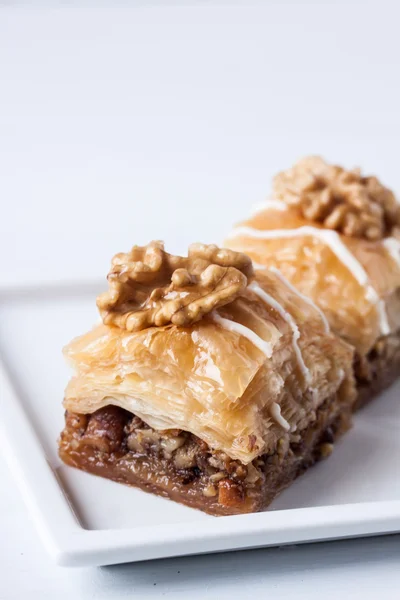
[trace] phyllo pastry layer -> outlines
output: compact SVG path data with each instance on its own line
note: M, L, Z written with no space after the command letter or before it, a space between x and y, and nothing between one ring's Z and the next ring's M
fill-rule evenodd
M314 304L295 290L279 272L265 270L254 276L251 260L245 255L229 250L199 244L191 245L187 258L168 255L160 242L154 242L143 248L134 247L130 253L115 255L109 276L110 290L97 299L103 323L70 343L64 353L76 372L66 390L64 404L67 414L66 427L60 442L60 455L69 464L170 497L215 514L227 514L261 509L301 471L327 452L326 448L340 432L346 429L355 395L352 371L353 351L349 345L332 334L324 316Z

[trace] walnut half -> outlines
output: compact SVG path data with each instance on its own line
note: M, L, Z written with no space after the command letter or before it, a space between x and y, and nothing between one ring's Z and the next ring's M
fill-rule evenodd
M108 276L109 290L97 297L97 304L104 324L117 326L130 331L137 331L153 326L162 326L170 324L187 326L197 321L214 309L232 302L247 286L248 282L253 276L253 269L251 259L243 254L226 249L221 249L214 245L192 244L189 248L187 257L174 256L165 252L163 242L154 241L143 247L134 246L130 252L117 254L112 261L111 271Z
M393 193L381 184L377 178L372 176L363 177L358 169L348 171L339 166L329 165L321 157L309 157L301 160L291 168L278 174L274 179L273 188L275 198L285 201L289 205L298 207L306 219L318 222L327 228L336 230L348 236L374 240L379 240L386 236L395 234L400 225L400 207Z

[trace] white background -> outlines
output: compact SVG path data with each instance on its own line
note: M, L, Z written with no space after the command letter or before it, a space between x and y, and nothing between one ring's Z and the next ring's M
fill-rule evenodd
M183 250L189 241L217 241L268 192L271 175L306 153L320 153L334 161L378 173L385 183L400 191L400 68L399 4L394 0L362 2L282 2L137 2L96 7L92 4L0 5L0 285L105 276L110 255L135 243L164 238L172 250ZM171 560L109 568L67 571L53 566L43 552L18 493L4 465L0 461L0 599L25 598L113 598L245 598L258 595L280 598L375 598L378 592L389 598L398 598L400 537Z

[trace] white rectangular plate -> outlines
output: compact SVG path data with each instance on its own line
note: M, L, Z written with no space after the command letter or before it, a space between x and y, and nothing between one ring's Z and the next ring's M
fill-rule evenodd
M0 336L1 442L11 470L15 476L44 543L57 562L66 565L100 565L173 556L396 532L400 530L400 438L398 434L400 419L399 385L393 387L356 416L354 428L337 444L332 457L307 472L276 500L269 511L250 515L214 518L200 512L119 484L89 475L63 465L57 455L57 438L63 426L62 392L70 374L60 350L72 337L86 331L97 319L94 297L103 285L78 283L4 290L0 294Z

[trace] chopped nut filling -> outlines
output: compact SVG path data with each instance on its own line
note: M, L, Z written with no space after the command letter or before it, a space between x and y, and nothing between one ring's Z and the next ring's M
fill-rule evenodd
M359 384L369 384L388 366L400 362L400 340L399 331L379 339L367 355L363 356L356 354L354 361L354 368L356 379Z
M79 455L89 452L93 464L105 465L109 462L115 469L117 464L133 464L137 461L153 460L157 465L157 470L163 478L173 475L174 481L185 486L196 485L203 497L215 500L221 506L228 508L239 508L251 496L260 493L271 470L271 464L280 468L290 456L294 456L298 445L295 441L296 435L288 438L285 447L270 455L264 454L247 465L232 459L225 453L211 448L204 442L191 433L176 429L157 431L151 428L138 417L122 409L109 405L87 416L66 412L66 428L61 436L61 444L69 448L68 452L75 452ZM315 459L325 458L332 450L334 438L329 427L325 428L317 441L314 451ZM327 413L321 408L321 418L324 422ZM300 453L305 451L305 444L301 443Z
M113 258L111 270L108 276L109 290L98 297L97 304L104 323L132 331L137 331L153 326L162 326L170 324L187 326L198 321L206 314L215 309L231 302L244 291L253 275L252 261L246 255L212 245L192 244L189 248L188 257L174 256L165 252L163 242L152 242L144 247L135 247L128 253L120 253Z
M298 207L306 219L320 223L325 227L335 230L348 236L373 240L379 240L386 236L398 234L400 226L400 206L391 190L382 185L375 176L363 177L359 169L348 171L339 166L329 165L321 157L308 157L298 162L291 168L278 174L274 179L274 194L277 199L285 201L289 205Z

